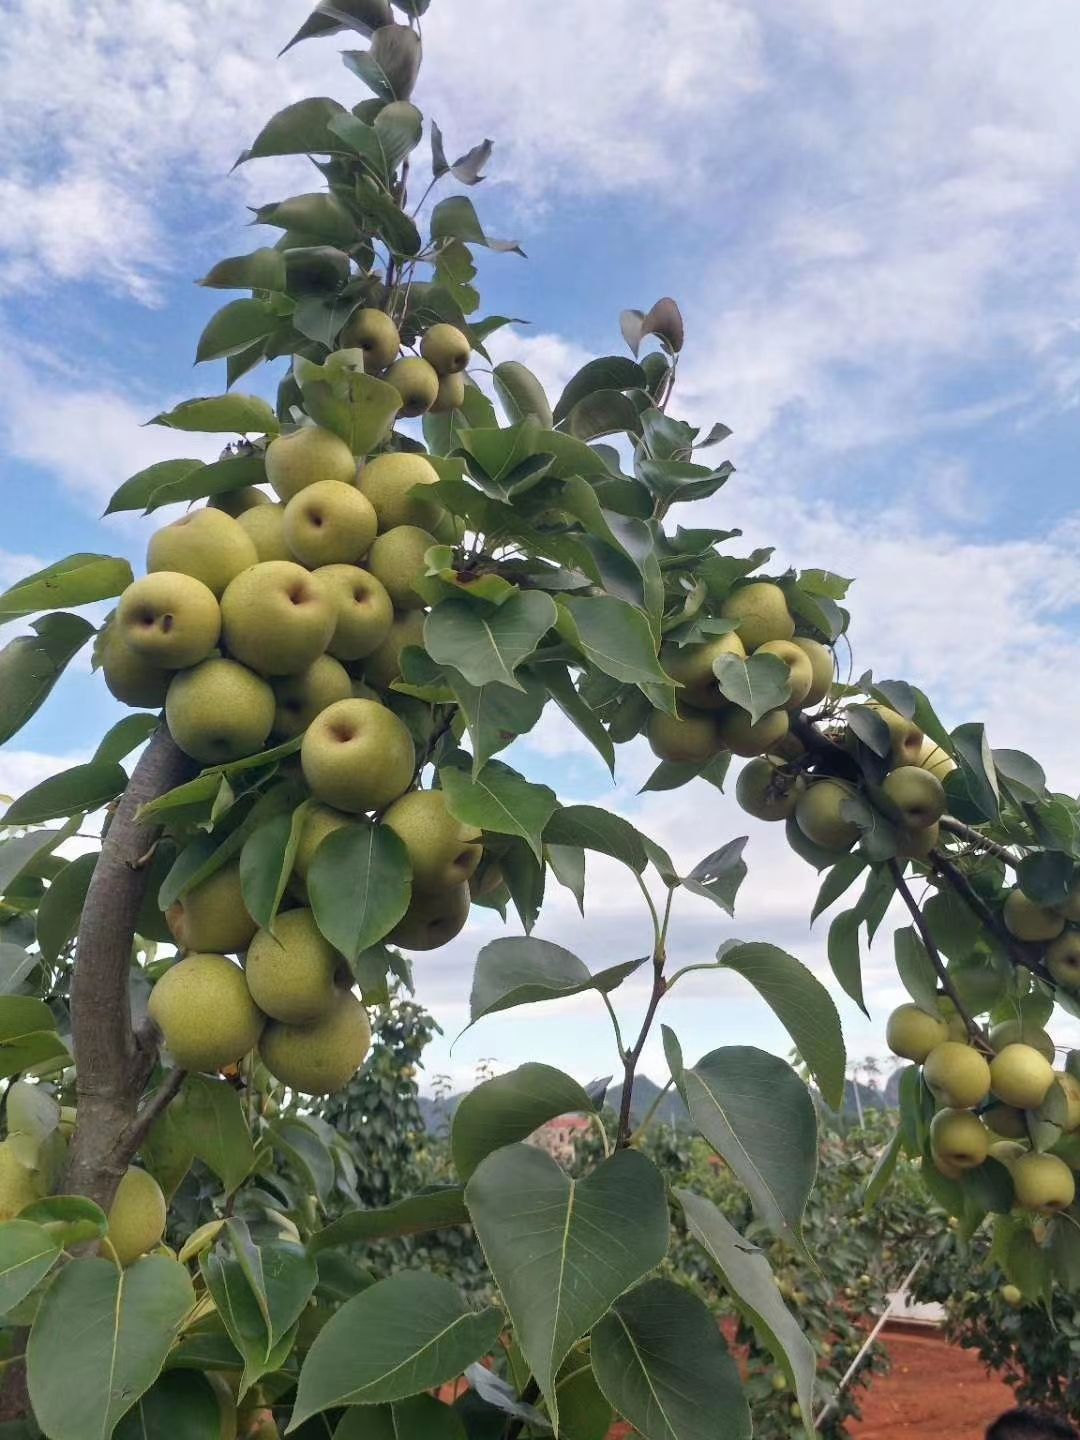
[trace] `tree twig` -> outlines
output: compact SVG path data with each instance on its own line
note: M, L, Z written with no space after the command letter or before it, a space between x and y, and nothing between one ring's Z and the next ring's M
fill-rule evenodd
M1027 969L1050 985L1055 985L1054 979L1042 962L1028 952L1026 948L1012 936L998 916L976 891L963 871L938 851L933 851L930 858L935 871L940 874L983 924L1001 943L1014 964Z
M124 1141L133 1154L137 1151L156 1121L179 1092L187 1075L186 1071L177 1068L170 1071L159 1088L139 1111L124 1136Z
M1015 870L1019 864L1015 856L1004 846L984 835L977 829L948 815L941 817L939 823L942 830L965 840L972 845L994 855Z

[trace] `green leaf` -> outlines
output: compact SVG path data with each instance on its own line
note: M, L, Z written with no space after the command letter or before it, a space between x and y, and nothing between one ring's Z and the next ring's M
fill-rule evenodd
M275 307L262 300L245 298L229 302L212 316L202 331L196 347L196 364L237 355L273 333L281 323Z
M280 53L282 54L304 39L326 36L349 30L369 36L376 28L393 23L393 13L388 0L347 0L347 9L338 4L325 13L320 9L315 9Z
M91 852L77 857L64 867L49 886L38 907L36 924L37 942L43 958L51 964L55 964L77 930L85 897L98 859L98 852Z
M271 929L293 870L296 853L309 807L305 801L291 813L273 816L254 829L244 842L240 854L240 870L241 888L245 908L262 929Z
M546 662L543 668L543 680L552 698L569 720L600 754L613 777L615 769L615 750L611 739L598 717L582 697L565 666Z
M595 1108L585 1090L566 1073L544 1064L526 1063L516 1069L480 1084L463 1098L454 1114L451 1133L451 1146L455 1167L463 1180L468 1180L482 1160L493 1151L525 1139L547 1121L568 1113L592 1113Z
M516 361L506 361L495 366L492 373L495 390L509 423L514 425L531 416L537 419L544 430L550 430L554 422L552 412L541 382L526 366Z
M66 1248L100 1239L106 1235L108 1227L107 1215L94 1202L82 1196L66 1195L52 1195L25 1207L20 1217L49 1228L49 1232L60 1245Z
M419 36L407 26L386 23L375 30L369 50L365 52L348 51L342 53L343 62L367 84L379 98L386 101L407 100L415 85L421 61L421 46Z
M38 956L29 954L17 945L0 941L0 997L15 993L19 990L26 978L39 964Z
M0 896L4 895L8 889L24 872L33 868L65 838L65 829L41 830L0 841Z
M585 868L585 855L583 847L557 845L545 845L545 856L549 867L557 882L571 892L576 900L580 914L584 914Z
M182 1140L221 1180L227 1193L234 1191L252 1171L255 1155L240 1096L226 1081L191 1074L185 1081L180 1095L171 1108Z
M902 983L914 1002L930 1014L937 1014L937 975L924 943L914 927L908 926L897 929L894 933L894 949L897 972Z
M814 1414L815 1350L784 1303L764 1253L739 1233L711 1201L682 1188L673 1192L683 1210L691 1237L704 1249L739 1310L786 1375L805 1417Z
M717 956L723 967L734 970L751 983L781 1021L820 1088L826 1104L838 1111L843 1101L846 1056L840 1020L835 1004L825 987L800 961L775 946L757 942L722 947Z
M580 645L583 654L596 668L620 681L641 686L659 686L674 693L674 684L661 668L656 652L656 642L647 615L636 606L612 596L569 598L560 601L565 617L570 622L571 634L568 638Z
M333 118L349 113L337 101L324 97L312 97L295 103L276 113L262 129L250 147L241 153L234 168L253 158L301 154L328 154L341 150L329 128Z
M721 1416L724 1435L732 1440L750 1440L751 1421L738 1370L713 1315L700 1299L672 1280L656 1278L623 1295L593 1330L591 1347L592 1367L600 1388L619 1414L646 1440L714 1440Z
M335 1170L333 1157L322 1138L311 1125L301 1118L287 1116L268 1127L267 1136L274 1148L281 1152L302 1182L303 1188L313 1193L324 1204L328 1199L335 1180Z
M577 805L560 807L545 827L543 839L546 844L577 846L607 855L620 861L639 874L644 871L648 862L644 838L634 826L620 816L596 806Z
M150 513L166 505L176 504L229 493L235 490L264 483L266 479L264 458L261 452L229 455L193 470L185 476L170 481L155 488L146 502L146 512Z
M0 819L0 826L28 826L95 810L115 799L126 788L128 776L121 766L114 762L93 762L73 767L41 782L11 804Z
M734 915L734 904L737 893L747 873L747 867L742 856L748 837L743 836L735 839L703 859L682 882L690 892L711 900L730 915Z
M534 653L540 641L557 620L557 608L550 596L539 591L520 591L498 606L481 606L470 600L450 600L438 605L427 617L424 628L425 647L435 663L452 666L474 687L500 683L516 689L524 688L513 673L519 665Z
M757 1215L772 1232L806 1253L801 1231L803 1213L815 1179L817 1162L817 1121L809 1090L784 1060L750 1046L726 1046L708 1053L697 1065L673 1075L697 1128L749 1191Z
M619 356L609 356L590 361L577 372L566 385L554 411L554 422L560 424L582 400L598 391L618 391L647 388L647 377L638 362Z
M328 836L316 851L307 876L308 895L318 927L333 946L354 963L362 952L383 938L405 914L411 897L411 867L405 845L391 828L360 819Z
M1070 855L1055 851L1034 851L1025 855L1018 866L1017 877L1020 888L1036 904L1053 907L1064 905L1068 900L1073 887L1076 862Z
M457 240L502 252L512 251L524 255L517 242L492 239L484 232L472 202L465 196L453 196L438 203L432 212L430 230L432 240Z
M518 677L522 684L522 689L510 689L506 684L487 684L477 687L468 683L456 670L448 669L444 675L459 704L469 732L473 753L472 773L475 778L493 755L533 728L539 720L547 699L547 692L543 681L525 672Z
M391 1402L433 1389L457 1377L467 1364L486 1355L495 1346L502 1323L501 1313L493 1307L474 1313L451 1282L419 1269L400 1273L373 1285L345 1304L319 1332L302 1366L290 1430L314 1415L334 1406Z
M755 724L769 711L782 707L790 696L789 672L786 664L777 656L769 654L755 654L744 660L736 655L722 654L713 662L713 670L721 693L730 701L749 713Z
M386 1406L357 1406L346 1410L333 1433L333 1440L467 1440L468 1433L457 1411L429 1394L420 1394ZM486 1376L492 1373L481 1367L477 1367Z
M105 515L128 510L142 510L146 508L152 495L158 490L189 477L194 472L204 468L203 460L186 458L158 462L132 476L115 491L105 511Z
M284 253L272 247L262 247L246 255L226 258L214 265L205 277L198 282L201 286L209 288L262 290L276 292L284 292L286 283L286 263Z
M828 872L821 886L811 913L811 923L845 893L866 867L869 862L861 852L855 852L838 860Z
M103 763L120 762L149 739L158 728L159 722L157 716L140 713L126 715L109 729L99 742L92 758L94 762Z
M56 1020L48 1006L43 1002L32 997L8 995L0 998L0 1080L50 1061L71 1062L67 1048L56 1032Z
M271 1345L267 1326L255 1294L239 1261L226 1258L215 1252L201 1254L199 1262L201 1275L219 1316L244 1363L238 1398L242 1397L263 1376L279 1368L291 1350L295 1337L295 1331L289 1333L275 1346Z
M120 1271L111 1261L98 1258L75 1258L60 1272L43 1296L27 1347L27 1375L34 1416L53 1440L98 1440L111 1435L118 1421L154 1382L196 1297L185 1268L169 1258L151 1255Z
M350 1211L311 1237L308 1249L314 1254L344 1244L361 1244L386 1239L415 1235L469 1223L464 1201L464 1189L460 1186L447 1186L421 1192L379 1209Z
M558 1431L557 1371L577 1340L584 1336L622 1293L662 1261L668 1250L669 1222L664 1181L654 1165L640 1152L622 1149L578 1182L566 1175L549 1155L535 1146L515 1145L491 1153L479 1166L466 1186L466 1201L481 1247L513 1320L516 1338L547 1401L553 1427Z
M56 1237L37 1224L25 1219L14 1219L0 1225L0 1315L4 1315L23 1300L50 1271L61 1253L61 1246Z
M504 937L484 945L477 958L470 999L470 1024L484 1016L521 1005L561 998L592 989L608 994L646 961L641 959L620 963L592 975L580 959L561 946L533 937Z
M402 404L400 393L386 382L364 372L362 352L346 350L333 353L322 366L307 361L295 367L307 411L317 424L332 431L347 443L355 456L366 455L385 439Z
M827 947L829 962L834 975L843 990L869 1019L863 992L859 938L859 930L862 918L860 910L853 908L840 913L832 922L829 930Z
M971 723L959 726L952 732L950 750L956 756L961 774L966 781L970 799L988 820L996 820L1000 809L1000 795L992 752L982 724Z
M20 636L10 641L0 652L0 744L4 744L26 724L44 702L68 663L94 633L94 627L81 617L65 612L54 612L31 623L35 635Z
M903 1147L903 1134L899 1124L887 1144L879 1154L865 1189L864 1204L866 1209L872 1209L887 1187L893 1175Z
M557 804L555 794L548 787L531 783L500 762L494 760L487 763L475 778L452 766L443 766L438 773L450 813L465 824L475 825L486 831L519 836L527 843L538 861L542 858L541 835Z
M183 431L210 433L263 434L277 435L280 427L277 416L268 403L259 397L240 394L229 394L213 397L202 397L182 402L171 411L161 413L148 422Z
M26 577L0 595L0 622L59 606L79 606L118 596L133 580L131 565L127 560L103 555L81 553L72 555Z
M177 1370L164 1372L121 1421L114 1433L115 1440L146 1440L150 1437L167 1435L170 1440L204 1440L224 1434L221 1407L217 1393L206 1376L189 1370Z

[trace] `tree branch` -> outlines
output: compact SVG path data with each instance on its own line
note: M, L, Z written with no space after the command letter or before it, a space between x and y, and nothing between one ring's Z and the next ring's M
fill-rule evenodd
M938 851L931 853L931 862L934 868L969 907L987 929L991 931L1002 944L1013 964L1027 969L1051 986L1056 984L1051 974L1037 957L1028 953L1028 949L1012 936L999 917L976 891L967 877L959 868Z
M177 1068L170 1071L159 1088L137 1114L123 1137L125 1146L130 1148L132 1155L136 1152L151 1129L154 1123L178 1094L187 1075L186 1071Z
M86 1196L106 1209L136 1147L130 1143L142 1084L148 1074L147 1054L133 1032L128 986L133 942L139 910L146 887L147 867L141 863L161 827L138 819L140 808L187 779L195 768L162 726L154 735L135 768L106 832L82 913L71 992L71 1015L76 1066L77 1118L65 1180L67 1192Z
M949 815L941 816L939 823L942 830L966 841L972 845L994 855L1015 870L1019 863L1015 856L1004 846L984 835L977 829L962 822Z

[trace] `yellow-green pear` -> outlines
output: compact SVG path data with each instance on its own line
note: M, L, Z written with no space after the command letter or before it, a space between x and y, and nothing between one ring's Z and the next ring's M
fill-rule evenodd
M720 613L722 617L737 622L739 635L747 651L754 651L762 644L777 640L791 640L794 634L794 622L790 614L784 594L779 586L770 582L757 581L740 586L731 592L721 604Z
M787 734L790 722L787 712L781 709L769 711L756 722L751 722L750 713L737 706L732 706L718 716L718 730L722 744L736 755L748 758L766 753Z
M459 328L447 323L436 323L427 330L421 342L421 355L435 370L440 377L456 374L466 369L471 353L471 345L465 334Z
M1080 881L1076 881L1069 890L1066 900L1061 904L1054 907L1064 918L1080 925Z
M881 787L884 797L894 809L901 824L910 829L925 829L935 824L946 811L946 799L944 789L937 777L930 772L914 765L902 765L885 777Z
M319 846L328 835L353 824L354 818L326 805L314 804L307 810L303 823L294 861L293 875L290 880L290 889L304 900L307 895L306 882L311 863Z
M289 675L303 671L326 649L336 627L336 611L321 581L297 563L285 561L261 562L242 573L228 587L221 600L222 630L225 646L233 657L263 675Z
M399 611L422 608L425 602L413 585L426 574L425 553L438 543L430 533L416 526L402 525L383 532L374 541L367 555L366 568L384 587L395 609Z
M1080 930L1070 928L1052 941L1048 947L1045 956L1047 968L1057 984L1071 990L1080 989Z
M360 1067L371 1046L370 1022L363 1006L350 991L339 990L327 1012L317 1020L307 1025L292 1025L272 1021L266 1026L259 1048L260 1057L271 1074L284 1085L302 1094L315 1095L332 1093L344 1087Z
M678 698L696 709L717 710L726 708L729 703L720 691L713 668L714 661L724 654L731 654L744 659L746 652L741 640L734 630L705 642L679 646L673 642L666 642L662 648L660 657L662 668L682 688Z
M466 383L464 375L458 372L440 377L436 400L431 407L431 413L443 414L462 409L466 396Z
M125 1267L158 1245L164 1237L167 1217L166 1201L160 1185L147 1171L133 1166L127 1169L121 1178L108 1213L108 1240L120 1264Z
M237 1062L255 1047L266 1019L253 1002L241 969L221 954L191 953L168 970L154 986L148 1006L149 1015L163 1034L164 1042L177 1066L188 1071L212 1071Z
M1049 1061L1033 1047L1020 1043L1007 1044L990 1061L991 1093L1002 1102L1020 1109L1036 1109L1042 1104L1055 1080L1054 1071Z
M345 699L325 709L309 726L300 749L303 774L315 798L334 808L353 814L382 809L405 792L412 780L416 763L415 748L407 727L393 712L375 700Z
M273 503L268 495L258 487L253 485L242 487L210 497L207 501L208 507L221 510L227 514L236 518L252 509Z
M256 506L243 512L236 520L254 544L258 561L288 561L294 559L286 540L284 523L285 507L283 501Z
M43 1185L37 1170L26 1164L18 1146L13 1143L13 1137L9 1136L0 1143L0 1221L10 1221L24 1208L40 1199L43 1193Z
M787 666L790 695L784 707L791 712L801 708L810 692L815 677L810 659L800 646L789 640L766 641L756 648L754 654L772 654Z
M740 772L736 786L736 800L743 810L758 819L771 822L785 820L794 814L797 801L802 788L802 781L785 766L776 764L770 757L763 756L750 759Z
M116 699L132 707L158 709L164 704L165 696L174 673L153 664L129 646L115 618L107 623L95 642L94 661L100 668L107 687Z
M215 657L177 674L169 687L165 708L166 721L173 740L186 754L204 765L222 764L255 753L265 745L274 722L275 704L273 692L265 681L237 661Z
M335 976L343 963L341 956L319 931L311 910L304 908L278 914L272 930L259 930L251 942L245 958L245 972L249 990L256 1004L271 1019L293 1024L308 1024L324 1016L337 1001L339 993L334 984Z
M440 948L461 932L467 921L471 898L468 884L460 884L448 890L431 893L419 892L414 894L406 914L387 938L388 943L399 946L407 950L426 951Z
M1019 1308L1023 1306L1024 1302L1023 1292L1014 1284L1008 1283L1000 1287L1000 1294L1003 1301L1012 1308Z
M812 781L797 800L795 817L800 829L813 843L827 850L846 851L859 839L859 826L842 814L842 807L846 801L852 798L853 792L849 786L839 781L829 778Z
M286 504L284 515L285 538L294 557L309 568L338 564L356 564L366 555L377 532L378 522L371 502L352 485L336 481L319 481L305 488Z
M1011 1170L1013 1163L1022 1155L1029 1153L1029 1147L1019 1140L1002 1139L991 1143L989 1147L988 1155Z
M969 1039L967 1025L963 1017L958 1011L954 1002L949 996L942 995L937 997L937 1007L940 1015L947 1025L949 1032L947 1038L967 1043Z
M1019 940L1030 942L1045 942L1055 940L1065 928L1065 919L1060 913L1037 904L1018 888L1014 888L1007 897L1003 911L1003 920L1010 933Z
M364 352L366 370L370 373L383 370L390 366L398 356L401 346L399 331L391 316L379 309L364 307L353 312L342 331L340 339L340 348L359 349Z
M438 484L439 474L423 455L405 452L389 452L367 462L361 470L357 481L360 492L370 501L376 512L380 532L402 525L414 525L429 531L441 518L443 507L423 494L423 487Z
M1075 1198L1075 1179L1069 1166L1059 1157L1046 1153L1032 1153L1018 1157L1011 1168L1016 1203L1019 1208L1047 1213L1068 1209Z
M382 582L366 570L352 565L328 565L314 572L327 592L336 616L335 628L327 648L329 654L340 660L353 661L365 658L380 646L389 634L394 618L393 604Z
M999 1052L1009 1045L1020 1043L1033 1048L1048 1061L1052 1063L1055 1055L1055 1045L1049 1034L1042 1028L1031 1021L1022 1022L1018 1019L1011 1019L994 1024L989 1031L989 1041L995 1052Z
M121 595L114 622L128 647L145 660L163 669L184 669L205 659L218 643L222 620L218 599L202 581L183 573L159 571L132 582Z
M894 765L918 765L925 737L923 732L913 721L902 716L890 708L875 702L868 707L875 711L885 723L890 733L891 745L891 758Z
M1065 1096L1066 1106L1066 1120L1063 1127L1066 1132L1071 1132L1080 1127L1080 1081L1069 1072L1062 1070L1055 1070L1055 1078Z
M479 828L458 820L448 809L444 791L409 791L393 803L383 817L383 823L395 832L405 845L410 859L414 892L442 892L468 881L478 867L483 854L482 833Z
M937 846L940 838L940 825L936 822L926 828L912 829L901 827L896 833L896 855L898 859L925 860Z
M956 762L935 742L928 736L924 736L917 757L913 762L934 775L943 783L946 776L957 768Z
M972 1047L956 1041L947 1040L932 1049L924 1062L923 1076L932 1093L941 1105L951 1108L961 1109L973 1107L983 1100L990 1088L990 1068L984 1056Z
M905 1003L893 1010L888 1019L886 1031L886 1042L893 1054L921 1064L932 1050L949 1039L949 1026L943 1018L929 1014L913 1003Z
M188 891L169 906L164 917L178 946L185 951L229 953L246 949L258 927L245 907L240 880L239 860L223 865L200 884Z
M364 679L377 689L386 690L401 676L401 651L410 646L423 646L425 615L418 611L409 611L395 615L385 638L365 660L363 671Z
M355 481L357 463L349 446L334 433L317 426L304 426L289 435L277 436L267 448L265 459L267 478L280 499L287 502L303 489L319 481L334 480L350 485Z
M405 418L414 418L428 412L437 399L439 388L439 375L428 361L421 358L407 357L395 361L385 375L385 380L397 390L402 399L401 416Z
M812 672L812 684L803 701L803 708L808 709L813 708L828 696L835 675L835 659L833 651L827 646L811 638L795 636L791 643L800 648L810 661Z
M652 751L659 759L670 762L701 765L714 757L724 748L720 738L715 714L708 712L695 712L690 707L680 706L677 715L671 715L654 709L649 716L646 728L646 735Z
M314 718L329 706L352 695L352 681L341 662L328 654L317 657L308 668L298 674L276 678L271 685L275 701L275 710L272 732L276 737L283 740L295 737L306 730Z
M1025 1140L1028 1134L1025 1116L1023 1112L1012 1107L996 1104L988 1108L981 1116L984 1122L992 1132L1009 1140Z
M990 1137L984 1125L969 1109L946 1109L937 1112L931 1121L930 1132L931 1149L936 1161L939 1158L955 1168L963 1170L974 1168L983 1163L989 1151Z
M148 572L178 572L202 581L218 598L235 575L257 562L258 557L253 541L236 519L221 510L210 508L201 508L189 512L153 534L147 547L146 566Z

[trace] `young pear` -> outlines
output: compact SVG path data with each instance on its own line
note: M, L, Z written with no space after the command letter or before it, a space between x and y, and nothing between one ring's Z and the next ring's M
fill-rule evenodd
M156 1179L145 1170L132 1166L127 1169L121 1178L108 1213L108 1240L120 1264L125 1267L161 1243L165 1233L167 1214L165 1197Z
M935 1047L943 1043L949 1038L949 1026L942 1017L929 1014L913 1003L905 1003L893 1010L888 1019L886 1031L886 1042L893 1054L921 1064Z
M921 729L912 721L902 716L890 708L875 702L868 707L875 711L885 723L889 731L891 740L891 760L894 765L918 765L925 737Z
M1006 927L1015 938L1028 942L1045 942L1055 940L1064 930L1065 920L1061 914L1035 903L1020 888L1014 888L1006 899L1002 917Z
M431 407L431 414L445 414L463 408L466 397L466 382L463 374L454 373L440 377L438 390L435 401Z
M1048 1061L1052 1063L1055 1056L1055 1045L1049 1034L1042 1028L1030 1021L1012 1019L994 1024L989 1031L989 1041L995 1052L999 1052L1009 1045L1020 1044L1033 1048Z
M842 852L850 849L860 836L859 827L842 814L842 806L854 794L849 786L839 781L827 778L812 781L797 800L795 817L800 830L815 844L827 850Z
M237 577L227 589L221 600L222 629L225 645L231 655L262 675L284 675L300 673L325 651L336 627L336 611L321 581L298 564L285 561L260 562Z
M650 712L646 728L646 735L652 751L659 759L670 762L702 765L718 754L723 747L718 730L716 714L696 711L680 705L678 715L671 715L654 709Z
M943 787L935 775L917 766L903 764L885 777L881 787L882 793L904 826L912 830L928 828L940 820L946 809L946 799Z
M156 983L149 999L148 1014L162 1033L164 1042L176 1065L185 1070L213 1072L237 1062L255 1047L266 1020L252 999L241 969L221 954L192 953L171 967Z
M433 893L418 892L414 894L406 914L387 938L387 942L407 950L426 951L441 948L461 932L467 921L471 899L468 884L460 884L451 889Z
M308 727L301 749L301 763L305 779L316 799L339 810L353 814L382 809L405 792L412 780L416 762L414 743L405 725L395 714L377 701L345 699L325 709Z
M382 310L366 307L353 312L341 333L340 348L359 349L364 352L366 369L370 373L383 370L392 364L400 352L401 344L398 328L390 316Z
M259 487L253 485L242 487L210 497L206 504L211 508L220 510L235 518L255 508L273 503L268 495Z
M253 542L238 521L221 510L204 507L189 512L153 534L148 543L146 565L148 573L167 571L183 573L201 580L218 598L235 575L257 562L258 556Z
M334 984L335 976L344 963L340 955L318 930L312 910L304 908L283 912L276 917L273 930L259 930L250 943L245 959L245 972L248 988L256 1004L270 1019L292 1024L308 1024L321 1018L337 1003L339 996Z
M447 323L436 323L427 330L421 342L421 355L435 370L440 377L456 374L466 369L471 353L470 341L461 330Z
M399 611L423 608L425 602L413 585L426 574L425 553L438 543L431 533L416 526L402 525L383 532L374 541L367 555L366 568L384 587L395 609Z
M766 756L751 758L739 774L736 786L736 800L742 809L759 820L771 822L785 820L794 814L797 801L802 789L802 781L788 769Z
M326 480L336 480L345 484L355 483L357 462L349 446L334 433L317 426L303 426L290 434L278 436L267 447L265 461L267 478L280 499L286 502L307 486Z
M317 657L307 669L295 675L276 678L271 685L276 705L272 730L273 735L282 740L293 738L306 730L314 718L329 706L352 695L352 680L340 661L327 654Z
M1056 1155L1035 1152L1016 1158L1011 1169L1016 1203L1019 1208L1038 1212L1051 1213L1067 1209L1075 1198L1075 1179L1069 1166Z
M718 729L722 745L738 756L749 758L766 753L787 734L790 722L787 712L782 709L770 710L756 722L752 724L750 714L740 707L734 705L718 716Z
M913 829L902 827L896 833L896 858L906 860L926 860L932 851L937 847L940 837L940 825L935 822L927 828Z
M967 1025L950 996L940 995L937 999L937 1008L940 1015L947 1025L949 1032L947 1038L967 1043L968 1039Z
M269 685L245 666L233 660L215 657L177 674L169 687L165 707L166 720L173 739L180 749L203 765L220 764L255 753L265 745L274 722L275 700Z
M164 669L175 670L189 667L206 658L218 643L222 620L220 607L214 594L202 581L183 573L158 571L133 582L121 595L114 622L128 647L144 660Z
M171 904L165 912L166 922L178 946L185 951L220 953L233 953L246 949L258 926L245 907L240 878L240 866L238 860L222 866L201 883L188 891Z
M350 565L321 566L315 573L327 592L336 616L335 628L327 648L329 654L340 660L355 661L371 655L388 637L394 620L394 606L381 580L366 570Z
M714 661L724 654L731 654L744 659L746 652L741 640L734 630L704 642L679 646L673 642L666 642L662 648L660 657L662 668L683 689L679 691L679 699L696 709L717 710L726 708L729 703L719 690L713 667Z
M1070 929L1065 931L1050 943L1046 952L1046 965L1055 982L1066 989L1075 990L1080 989L1080 929Z
M1055 1078L1065 1096L1066 1106L1066 1119L1063 1127L1066 1132L1072 1132L1080 1127L1080 1081L1068 1071L1062 1070L1055 1070Z
M366 659L363 668L364 680L377 689L386 691L401 674L401 651L407 647L423 645L425 615L421 612L410 611L396 615L384 639Z
M791 640L794 634L794 621L791 617L783 591L779 586L770 582L757 581L738 586L721 603L720 613L722 617L738 622L738 633L747 651L754 651L762 644L777 640Z
M397 390L402 400L400 415L405 418L415 418L429 411L437 399L439 390L439 376L434 368L426 359L410 357L396 360L386 373L385 380Z
M367 462L361 469L357 483L360 491L374 507L380 531L387 531L397 526L412 525L430 531L444 513L442 505L424 496L423 488L439 483L439 474L423 455L405 452L389 452Z
M813 685L814 673L810 659L802 649L792 641L784 640L766 641L756 648L754 654L773 654L787 666L790 695L784 706L788 711L796 711L802 707Z
M810 689L803 701L803 708L810 709L815 707L828 696L835 674L835 657L831 648L817 641L806 637L795 636L791 643L800 648L810 661L812 672L812 681Z
M409 791L393 803L382 817L382 823L395 832L405 845L410 858L414 894L422 892L444 892L470 879L477 868L483 855L483 832L477 827L458 820L448 809L444 791Z
M329 1094L342 1089L359 1069L371 1046L370 1022L362 1004L351 992L339 989L331 1006L320 1018L306 1025L293 1025L272 1021L265 1027L259 1047L260 1057L271 1075L289 1088L305 1095Z
M353 824L354 818L328 806L316 804L309 808L304 819L294 861L294 867L289 889L303 900L307 897L306 882L311 863L319 846L328 835Z
M245 511L237 517L237 522L249 537L255 548L258 561L289 561L294 558L286 540L284 523L285 505L281 502L256 506Z
M997 1099L1008 1105L1021 1109L1036 1109L1042 1104L1055 1080L1054 1071L1049 1061L1033 1047L1020 1043L1011 1043L1000 1050L990 1062L991 1092Z
M286 504L284 515L284 531L287 544L294 557L309 568L335 564L356 564L367 554L378 530L378 521L371 502L352 485L334 481L319 481L305 488Z
M956 762L935 742L929 736L924 736L914 763L936 776L943 783L946 776L957 768Z
M933 1117L930 1127L931 1151L936 1161L938 1157L956 1169L964 1170L977 1167L985 1161L989 1150L990 1136L984 1125L969 1109L945 1109L938 1111Z
M1012 1308L1021 1308L1024 1303L1024 1298L1023 1293L1017 1285L1013 1284L1006 1284L1000 1287L1000 1294L1003 1301Z
M956 1041L945 1041L932 1049L924 1062L923 1074L924 1080L939 1104L950 1108L961 1109L973 1107L984 1099L990 1088L990 1068L984 1056L972 1047Z
M121 629L114 618L107 623L95 642L94 663L100 668L107 687L114 698L130 706L138 708L159 709L164 703L166 694L174 672L162 669L144 658L129 646Z

